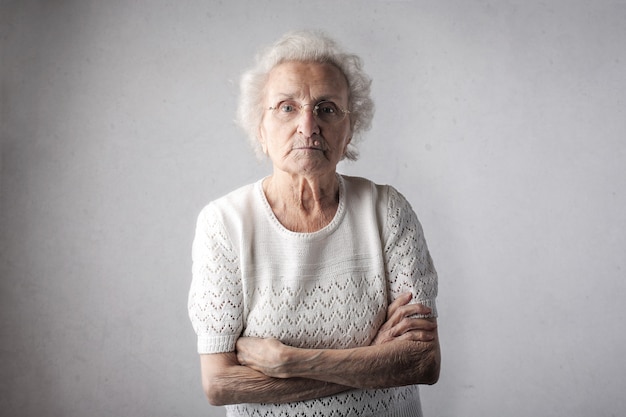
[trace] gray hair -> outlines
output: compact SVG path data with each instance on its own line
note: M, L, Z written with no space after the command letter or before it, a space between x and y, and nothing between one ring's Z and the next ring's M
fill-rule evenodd
M237 113L237 121L248 135L254 149L260 157L263 153L258 138L258 130L265 110L263 106L264 90L270 71L279 64L290 61L328 63L334 65L341 70L347 80L349 92L348 106L351 126L353 136L346 152L345 158L355 161L358 157L358 151L354 145L362 133L370 128L375 106L370 96L371 79L362 69L362 61L357 55L344 52L335 41L320 32L308 31L288 32L273 45L257 56L256 65L242 75L240 86L241 93Z

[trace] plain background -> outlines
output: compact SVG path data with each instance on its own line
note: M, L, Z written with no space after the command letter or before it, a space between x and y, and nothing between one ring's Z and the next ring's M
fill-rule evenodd
M233 122L240 73L252 64L255 52L292 28L323 28L348 49L361 55L372 79L377 111L373 126L361 144L361 160L341 165L339 171L394 185L407 196L420 217L440 276L440 331L444 363L439 384L421 389L427 417L482 416L625 416L626 288L626 3L622 1L267 1L243 2L189 1L1 0L1 69L0 412L1 416L224 416L222 409L208 406L201 391L195 338L185 311L190 277L190 249L197 213L207 202L269 173L269 166L256 160L243 134Z

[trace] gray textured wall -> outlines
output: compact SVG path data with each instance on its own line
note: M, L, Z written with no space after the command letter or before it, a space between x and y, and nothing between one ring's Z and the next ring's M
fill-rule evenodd
M207 405L201 391L194 335L186 315L186 298L190 277L190 248L196 214L208 201L268 173L268 166L256 162L241 132L233 124L238 78L257 50L291 28L323 28L361 55L374 82L377 117L361 148L362 160L341 166L340 171L395 185L409 198L421 218L440 276L440 327L444 362L440 383L421 390L428 417L485 416L624 416L625 333L626 165L626 3L622 1L273 1L269 2L145 1L1 1L1 67L0 335L0 415L5 416L221 416L224 411Z

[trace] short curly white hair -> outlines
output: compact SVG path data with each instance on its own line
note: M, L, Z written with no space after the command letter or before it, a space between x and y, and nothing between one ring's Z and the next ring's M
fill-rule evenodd
M265 86L270 72L275 66L287 61L330 63L340 69L346 78L349 91L348 106L351 128L353 136L344 157L355 161L358 157L358 151L355 146L363 132L370 128L374 112L374 103L370 96L371 79L362 69L362 60L357 55L344 52L333 39L318 31L297 31L287 33L271 46L257 56L256 65L242 75L240 86L240 96L237 114L237 121L247 134L252 146L260 158L263 154L258 138L258 130L265 110L263 104Z

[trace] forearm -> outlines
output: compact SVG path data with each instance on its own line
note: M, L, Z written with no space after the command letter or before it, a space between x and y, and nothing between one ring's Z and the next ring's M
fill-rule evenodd
M433 341L425 342L398 340L380 345L338 350L328 349L302 349L285 346L281 351L276 366L270 369L261 369L264 373L281 378L307 378L357 388L383 388L415 384L433 384L438 380L440 364L440 352L437 337Z
M271 377L287 379L292 378L300 378L313 379L355 388L384 388L416 384L434 384L438 380L440 368L440 352L436 318L414 318L415 315L428 315L432 311L420 304L408 304L411 298L411 294L404 294L389 306L386 322L380 328L376 337L370 346L347 349L305 349L286 346L276 339L240 338L237 342L237 359L239 363Z
M244 403L284 403L314 399L336 394L352 388L343 386L325 381L301 378L282 379L271 377L245 366L239 365L234 354L221 354L220 365L216 367L216 358L212 355L205 355L201 357L202 362L203 386L209 402L214 405L222 405Z
M298 376L331 382L358 388L382 388L418 384L432 384L438 381L440 364L440 354L438 342L395 341L390 343L347 350L293 351L294 361L290 370L292 377Z

